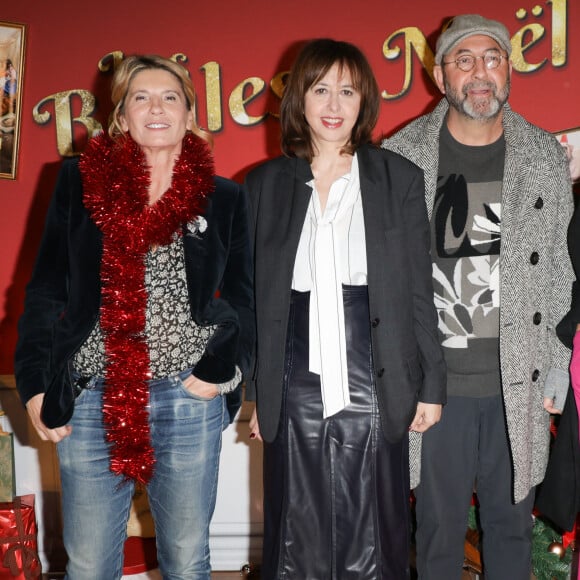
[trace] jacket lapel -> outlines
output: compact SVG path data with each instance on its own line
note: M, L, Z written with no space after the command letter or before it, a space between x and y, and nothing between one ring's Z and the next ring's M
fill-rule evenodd
M388 186L384 179L384 172L371 155L370 147L362 146L357 151L361 189L361 196L365 228L365 238L367 258L367 267L368 285L373 287L377 284L376 274L377 270L374 266L378 257L382 255L385 241L384 235L385 231L384 216L384 196L388 195Z
M527 191L535 191L534 185L528 186L526 182L533 173L529 166L532 160L526 159L527 148L521 137L515 129L512 121L513 113L507 103L504 107L504 134L506 147L501 200L501 252L503 259L502 266L506 266L505 259L507 254L512 256L516 255L515 249L521 244L517 237L523 230L515 226L527 200Z
M273 207L267 208L270 215L270 226L264 234L267 238L263 241L267 243L270 249L269 254L276 263L272 264L273 268L279 268L285 279L283 283L290 287L295 259L299 241L312 192L312 188L306 184L313 178L308 162L297 158L289 160L286 170L281 172L277 178L276 190L282 195L291 195L291 201L283 200L277 195L272 199Z

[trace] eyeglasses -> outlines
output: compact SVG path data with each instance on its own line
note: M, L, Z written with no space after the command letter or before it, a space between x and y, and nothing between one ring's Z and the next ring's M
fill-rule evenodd
M476 56L468 54L461 55L457 59L450 61L443 61L442 64L450 64L455 63L456 67L465 72L471 71L475 66L477 59L482 59L486 69L491 70L495 69L499 67L503 59L507 59L508 57L495 52L489 52L480 56Z

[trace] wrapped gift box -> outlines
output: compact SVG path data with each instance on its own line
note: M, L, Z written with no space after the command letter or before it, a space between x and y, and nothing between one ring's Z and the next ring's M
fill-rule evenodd
M34 495L16 496L13 501L0 503L0 580L31 580L42 577L41 563L37 551L37 525L34 507Z
M14 456L13 434L4 431L0 421L0 502L8 502L12 501L15 495L15 479ZM1 410L0 412L0 419L4 414Z

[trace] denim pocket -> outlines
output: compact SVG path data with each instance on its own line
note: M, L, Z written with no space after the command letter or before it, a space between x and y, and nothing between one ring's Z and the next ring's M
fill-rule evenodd
M176 380L179 387L187 396L195 400L202 402L208 402L212 401L217 397L221 395L217 394L213 397L203 397L189 390L185 385L182 378L177 375Z

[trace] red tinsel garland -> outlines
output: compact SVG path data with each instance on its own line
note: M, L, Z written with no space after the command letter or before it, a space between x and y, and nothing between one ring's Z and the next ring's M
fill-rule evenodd
M174 166L171 187L153 205L149 205L150 172L141 149L129 136L117 144L103 134L91 140L80 161L84 192L84 202L91 216L103 234L103 252L101 266L102 299L100 313L100 323L104 336L106 364L103 412L107 441L111 444L110 465L112 472L145 483L150 480L154 469L155 459L150 437L148 406L149 400L148 381L151 377L148 348L145 335L147 296L145 285L145 256L151 246L167 245L172 242L173 236L181 233L181 226L204 212L208 197L214 189L214 165L207 143L190 133L184 139L182 151Z

